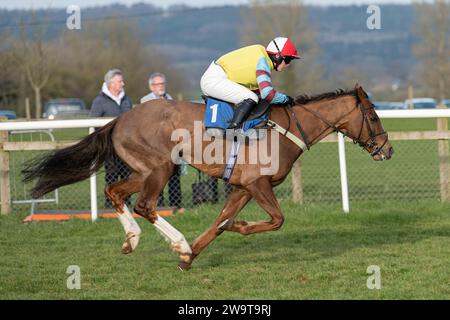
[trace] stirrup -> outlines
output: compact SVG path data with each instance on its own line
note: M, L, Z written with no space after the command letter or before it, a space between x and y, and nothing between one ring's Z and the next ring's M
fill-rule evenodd
M268 120L264 120L262 121L258 124L251 129L267 129L271 128L268 124Z
M247 115L245 115L241 118L243 119L238 119L237 122L235 118L240 118L238 117L233 118L233 119L228 128L229 129L236 130L234 131L241 129L245 121L245 119ZM236 112L238 112L237 110Z
M239 122L231 123L228 128L229 129L235 130L235 131L240 129L241 128L244 121L240 122L239 124Z

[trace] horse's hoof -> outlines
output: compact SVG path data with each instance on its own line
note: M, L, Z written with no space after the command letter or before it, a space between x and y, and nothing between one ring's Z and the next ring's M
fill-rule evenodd
M134 251L136 248L138 244L139 240L139 236L131 232L129 232L128 234L127 232L127 237L125 241L122 246L122 253L124 254L128 254Z
M182 271L187 271L191 268L191 264L184 261L180 261L178 265L178 268Z
M130 244L126 241L122 246L122 250L121 250L123 254L128 254L132 252L132 249Z
M182 271L186 271L190 269L193 259L193 255L190 253L182 253L178 256L180 257L179 265L178 263L178 268Z

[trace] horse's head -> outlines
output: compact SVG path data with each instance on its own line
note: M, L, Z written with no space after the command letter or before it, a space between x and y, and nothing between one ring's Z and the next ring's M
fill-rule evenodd
M373 104L370 100L367 94L362 87L357 84L355 87L355 92L357 103L357 107L355 111L350 113L345 126L345 133L369 153L376 161L381 160L390 159L394 152L390 142L389 143L388 135L383 128L381 121L376 112Z

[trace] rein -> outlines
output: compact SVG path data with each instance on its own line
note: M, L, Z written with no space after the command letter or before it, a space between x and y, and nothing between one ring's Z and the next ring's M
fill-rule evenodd
M314 141L323 135L324 132L331 128L335 131L339 132L353 140L353 144L358 144L367 151L370 147L375 149L369 154L372 156L379 154L389 139L387 136L382 145L378 146L375 141L375 138L386 133L385 131L378 133L374 133L367 117L367 110L373 109L373 105L368 108L363 108L360 102L354 107L357 108L362 112L362 121L358 136L357 138L351 136L337 127L336 124L353 112L354 108L345 114L334 123L332 123L326 119L318 112L311 110L300 104L297 105L313 115L320 120L329 126L319 133L319 135L310 141L308 138L296 116L292 109L292 105L284 105L283 108L285 111L289 122L288 129L284 129L274 122L269 120L268 124L273 128L290 139L304 150L309 150ZM299 139L289 131L290 127L290 121L289 112L294 120L299 131L303 141ZM369 131L369 137L365 142L360 141L365 122L367 122L367 126ZM293 135L295 139L292 138Z
M310 149L310 144L305 132L304 131L290 105L288 105L286 106L295 122L298 129L308 150ZM289 118L289 122L290 124L290 120ZM286 111L286 108L285 109Z

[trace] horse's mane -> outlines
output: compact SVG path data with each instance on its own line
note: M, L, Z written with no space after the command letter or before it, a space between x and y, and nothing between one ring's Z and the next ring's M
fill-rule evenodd
M355 89L350 90L338 89L338 90L331 92L324 93L311 96L305 94L295 97L295 102L298 104L306 104L323 100L332 99L333 99L344 96L351 95L356 96L356 92Z

